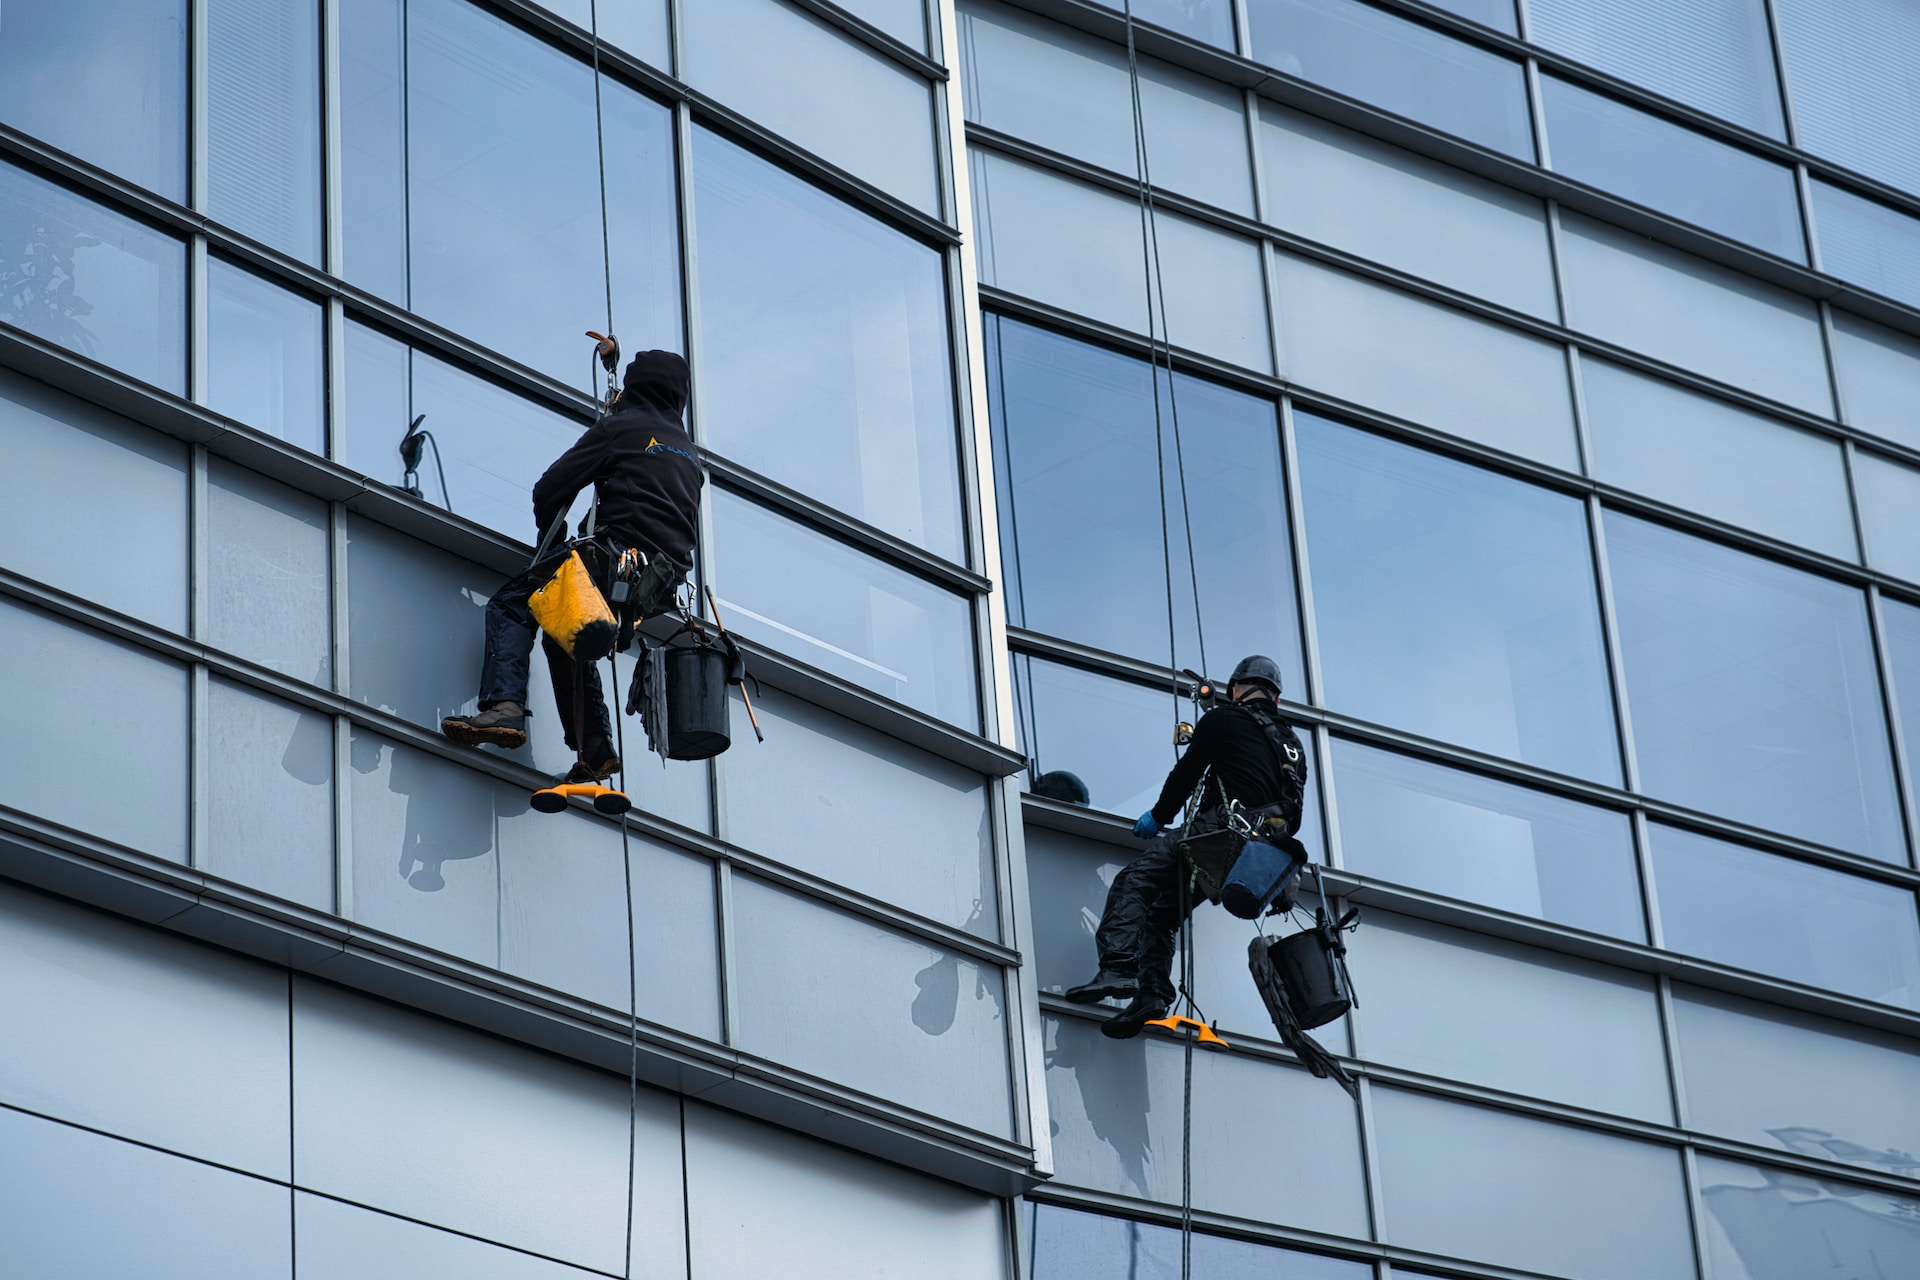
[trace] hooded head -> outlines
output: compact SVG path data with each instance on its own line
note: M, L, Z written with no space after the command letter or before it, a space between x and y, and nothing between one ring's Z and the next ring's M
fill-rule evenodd
M688 365L680 355L663 350L649 350L635 354L624 374L622 400L628 405L653 409L675 418L681 415L687 404L690 381Z

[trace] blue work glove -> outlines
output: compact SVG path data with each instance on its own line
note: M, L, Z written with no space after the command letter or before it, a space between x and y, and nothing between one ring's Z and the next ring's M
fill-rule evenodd
M1155 818L1152 812L1148 811L1142 815L1133 827L1133 834L1138 838L1147 839L1155 836L1161 832L1161 825Z

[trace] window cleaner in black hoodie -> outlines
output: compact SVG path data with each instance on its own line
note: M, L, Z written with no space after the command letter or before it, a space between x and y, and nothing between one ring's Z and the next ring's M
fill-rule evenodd
M681 420L689 393L689 369L681 355L656 350L637 353L626 369L621 392L611 408L550 466L532 489L536 539L555 526L585 486L593 485L598 502L596 536L618 548L635 547L669 572L653 579L669 597L691 567L703 474ZM551 577L568 550L563 544L502 586L488 602L478 714L444 718L442 732L455 743L516 748L526 743L526 707L531 651L537 629L528 598ZM611 743L611 721L596 665L576 662L550 637L542 638L568 746L581 753L581 763L596 781L612 775L621 765ZM584 688L585 732L569 721L575 704L576 669Z

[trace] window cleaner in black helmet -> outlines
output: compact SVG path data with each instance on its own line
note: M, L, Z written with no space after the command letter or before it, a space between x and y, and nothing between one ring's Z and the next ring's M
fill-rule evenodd
M1191 906L1191 896L1182 890L1182 858L1175 841L1226 828L1230 801L1264 835L1289 839L1298 830L1308 766L1300 741L1276 708L1282 678L1274 661L1256 654L1238 663L1229 680L1228 700L1212 707L1198 721L1184 754L1169 774L1155 805L1136 822L1134 835L1152 841L1147 850L1119 872L1111 886L1096 936L1099 970L1093 979L1064 993L1067 1000L1085 1005L1116 997L1131 1000L1126 1009L1102 1024L1103 1033L1115 1039L1136 1036L1147 1022L1165 1017L1176 993L1171 978L1175 936ZM1198 788L1201 797L1184 828L1165 830Z
M503 585L491 598L485 610L485 642L477 714L444 718L441 731L456 743L517 748L527 741L527 693L531 652L538 628L529 599L551 580L572 551L564 538L556 538L577 495L590 484L596 496L595 518L594 551L619 563L636 552L647 561L638 581L638 617L649 617L668 609L692 562L703 473L682 422L691 380L685 359L672 352L652 350L638 353L627 366L621 390L607 410L537 481L531 494L538 550L529 568ZM541 637L567 744L580 755L569 781L601 781L620 769L599 672L593 661L575 661L550 633ZM617 363L617 346L602 338L602 359Z

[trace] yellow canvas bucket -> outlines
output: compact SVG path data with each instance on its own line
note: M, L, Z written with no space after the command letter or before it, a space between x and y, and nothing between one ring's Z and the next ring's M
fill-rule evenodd
M548 582L530 595L529 605L536 621L575 661L594 662L611 654L617 633L617 622L577 550L568 555Z

